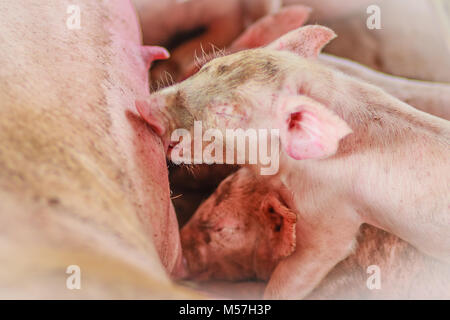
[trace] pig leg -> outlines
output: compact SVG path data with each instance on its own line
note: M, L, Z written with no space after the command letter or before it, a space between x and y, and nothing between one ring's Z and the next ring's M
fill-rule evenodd
M307 296L338 263L343 260L351 254L355 246L355 241L359 228L360 223L354 219L354 214L350 211L347 215L345 209L337 210L330 210L318 212L313 215L298 215L297 228L296 232L297 236L297 247L295 252L290 256L280 262L275 269L270 278L264 294L264 299L301 299ZM345 216L348 218L336 218L340 216ZM325 215L321 212L329 212Z
M314 290L314 289L322 280L340 261L345 259L351 252L351 243L346 246L340 246L338 251L333 251L333 255L322 247L309 248L305 250L297 251L291 256L280 262L275 269L265 290L264 295L264 299L302 299ZM334 244L328 241L327 244Z

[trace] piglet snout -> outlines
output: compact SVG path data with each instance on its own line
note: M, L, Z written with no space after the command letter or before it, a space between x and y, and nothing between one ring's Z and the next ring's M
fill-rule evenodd
M150 126L158 136L163 137L166 131L164 123L161 118L162 117L157 114L161 112L157 109L157 103L156 99L152 97L146 101L142 100L136 100L135 104L137 109L139 113Z

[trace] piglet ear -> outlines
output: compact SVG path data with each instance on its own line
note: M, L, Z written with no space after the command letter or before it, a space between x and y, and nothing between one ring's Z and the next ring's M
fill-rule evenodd
M163 47L155 46L142 46L141 49L141 55L147 66L147 68L150 68L152 62L156 60L161 60L168 59L170 56L169 52L164 48Z
M347 123L334 113L323 105L308 97L299 95L293 95L280 98L278 109L280 116L279 120L281 142L287 154L291 157L297 160L306 159L316 159L325 158L336 153L341 139L352 132Z
M255 48L267 45L282 35L303 25L308 18L312 8L300 5L293 5L285 7L278 12L264 17L259 20L246 29L244 33L230 46L229 51L234 52L246 49Z
M289 51L293 52L305 58L317 57L318 55L326 44L336 37L334 31L326 27L315 25L304 26L290 32L268 45L267 48L276 50Z
M283 203L280 199L278 193L274 192L270 192L264 199L261 205L261 210L264 216L269 222L270 232L267 233L272 248L272 252L274 260L277 260L285 258L292 254L295 250L296 246L296 226L297 218L296 214Z

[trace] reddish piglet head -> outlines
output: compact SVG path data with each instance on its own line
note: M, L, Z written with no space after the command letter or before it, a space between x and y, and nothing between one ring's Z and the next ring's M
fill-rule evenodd
M203 66L197 74L182 82L155 93L146 101L136 103L140 113L162 138L167 147L176 142L171 132L178 128L185 128L194 138L194 125L198 120L204 133L209 129L217 130L221 133L220 138L226 153L228 146L234 146L234 142L227 141L226 129L255 129L280 129L280 140L284 150L289 156L295 159L324 158L335 153L340 140L352 131L328 106L323 104L323 99L316 99L317 95L334 91L334 87L332 71L314 61L321 49L335 34L330 29L319 26L306 26L293 31L280 38L264 48L246 50L212 60ZM179 143L178 148L192 150L192 140ZM195 152L189 152L190 158ZM173 153L167 155L172 158Z
M189 277L199 280L228 280L233 281L251 279L268 280L273 270L280 260L290 255L295 249L295 235L296 215L284 204L279 195L266 184L258 182L249 169L243 168L223 181L213 195L203 203L185 227L181 230L181 239L183 250L183 254L187 261Z

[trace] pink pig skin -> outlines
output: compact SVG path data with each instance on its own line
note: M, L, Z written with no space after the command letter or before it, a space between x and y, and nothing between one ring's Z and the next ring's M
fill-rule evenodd
M197 296L172 284L168 275L172 272L180 273L182 260L177 221L171 204L165 157L160 140L138 116L134 109L134 99L148 95L148 64L154 58L163 58L167 52L160 48L143 49L137 17L128 0L97 1L83 0L75 2L81 9L81 30L66 28L67 9L74 1L56 0L39 3L33 0L15 0L0 2L0 31L3 44L0 53L0 106L0 256L5 257L0 266L0 298L185 298ZM72 265L80 266L82 274L82 290L67 290L65 269Z
M319 59L326 64L347 74L378 86L387 92L418 109L449 120L450 116L450 84L446 83L415 80L387 74L392 70L388 67L392 64L377 67L385 72L380 72L358 63L344 58L352 56L353 52L338 52L342 57L326 54L320 54ZM260 19L255 23L248 27L244 33L230 45L226 52L228 54L251 48L261 47L267 44L286 33L304 24L312 12L313 19L318 16L324 17L325 11L315 15L315 10L299 5L292 5L283 8L278 12ZM191 64L182 78L185 79L198 71L199 65ZM423 78L424 72L409 71L409 76L416 78ZM362 4L352 3L348 6L343 8L344 12L355 10L354 5L360 6ZM434 72L435 65L428 65L427 75ZM205 63L215 57L210 55L201 61ZM360 50L366 50L364 43L360 43ZM409 52L408 48L401 53ZM433 43L434 47L441 45ZM342 42L339 38L336 42ZM431 54L429 59L433 60ZM319 10L324 9L319 6Z

